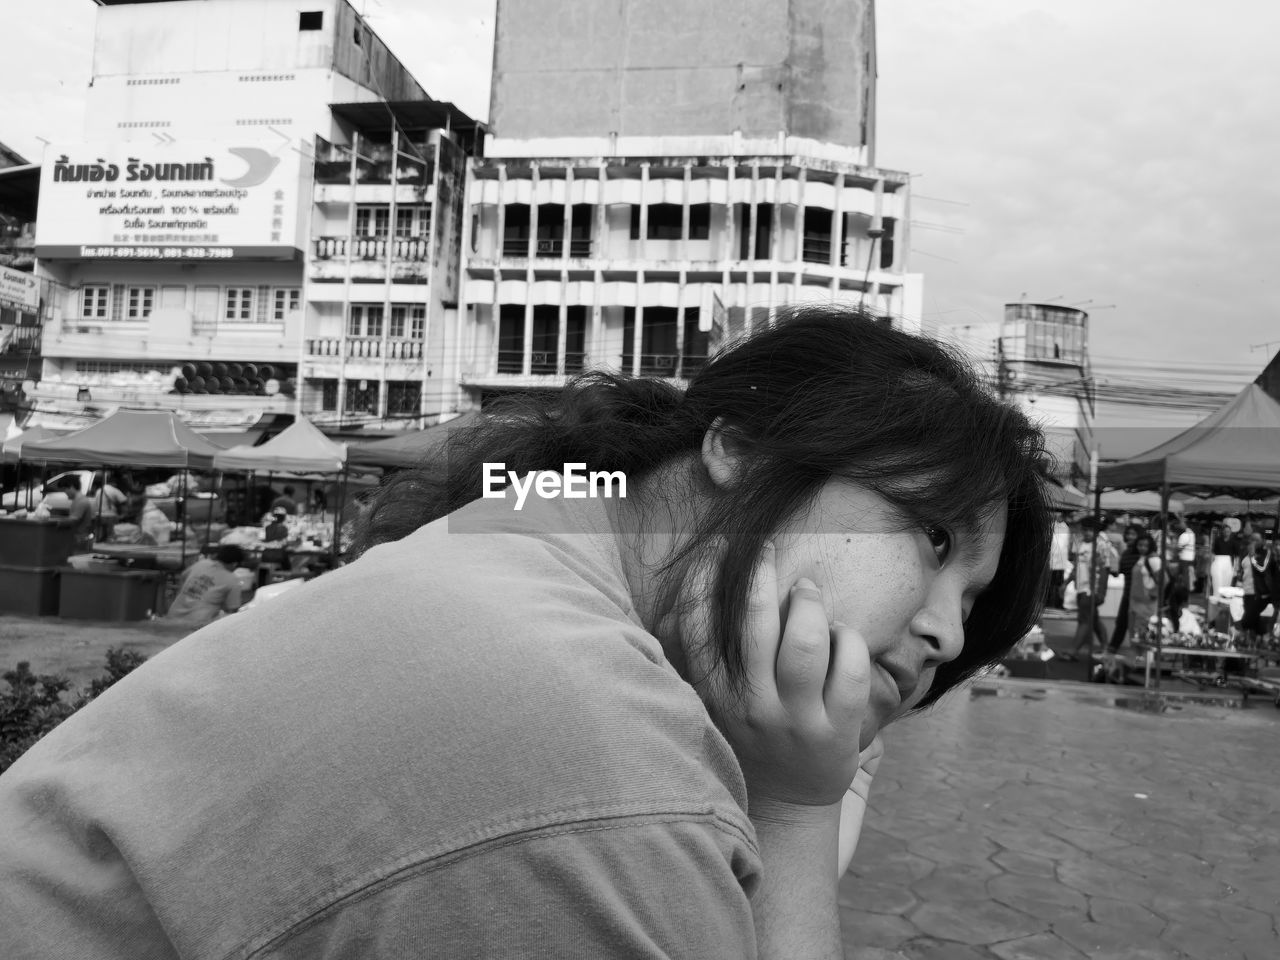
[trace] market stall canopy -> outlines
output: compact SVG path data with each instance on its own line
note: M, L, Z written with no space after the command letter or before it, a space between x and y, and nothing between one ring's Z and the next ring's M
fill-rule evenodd
M274 438L259 446L241 444L216 454L214 458L214 467L224 471L246 471L300 474L333 474L343 470L347 461L347 445L329 439L307 419L301 417Z
M1106 488L1159 490L1166 484L1171 488L1210 496L1233 491L1250 491L1254 493L1273 493L1280 490L1280 404L1256 384L1249 384L1233 399L1199 423L1155 448L1120 462L1100 465L1097 481Z
M1100 495L1100 505L1103 510L1114 512L1138 512L1159 513L1161 509L1161 497L1158 492L1150 491L1127 492L1120 490L1107 490ZM1180 500L1171 498L1168 508L1172 513L1183 513L1184 503Z
M23 444L22 455L25 460L81 463L95 465L181 467L211 470L214 457L221 449L191 429L172 411L120 409L111 415L81 430L52 439Z
M381 440L351 443L348 458L351 464L401 468L417 466L442 450L445 442L452 431L475 425L481 416L480 411L468 411L450 421L400 436Z
M0 458L7 463L14 463L22 459L22 450L25 444L33 443L54 438L65 435L65 431L58 431L39 426L34 426L4 441L0 451Z
M1247 500L1233 497L1215 497L1202 499L1198 498L1186 500L1186 511L1188 515L1203 514L1242 515L1254 514L1274 516L1280 508L1280 502L1276 498Z

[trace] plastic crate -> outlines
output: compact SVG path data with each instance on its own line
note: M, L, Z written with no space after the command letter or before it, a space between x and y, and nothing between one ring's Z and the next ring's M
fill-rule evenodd
M47 616L58 615L59 609L60 569L55 567L34 568L23 566L0 565L0 612L20 614L30 616Z
M61 527L54 522L0 517L0 565L34 568L51 568L63 564L72 553L75 543L75 534L72 529Z
M61 592L58 613L62 618L108 621L146 620L158 607L159 587L164 578L164 573L153 571L115 570L109 571L63 568L61 572Z

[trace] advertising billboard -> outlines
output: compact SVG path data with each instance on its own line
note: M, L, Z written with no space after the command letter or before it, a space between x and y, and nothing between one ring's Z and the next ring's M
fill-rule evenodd
M8 307L22 312L35 313L39 307L40 293L39 280L31 274L0 266L0 306Z
M300 249L299 197L302 156L288 142L231 143L175 140L168 142L83 143L49 146L42 168L36 235L36 254L39 258L189 260L258 258L295 259Z

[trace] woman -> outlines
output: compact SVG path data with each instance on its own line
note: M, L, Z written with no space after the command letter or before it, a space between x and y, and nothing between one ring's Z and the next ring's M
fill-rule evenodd
M1139 524L1126 524L1123 535L1123 543L1124 547L1119 560L1119 572L1124 579L1123 587L1108 652L1116 653L1122 645L1129 633L1129 602L1132 586L1132 570L1139 557L1136 547L1136 541L1146 531Z
M1136 556L1131 570L1128 594L1128 623L1129 635L1136 641L1145 641L1149 635L1151 618L1158 614L1159 582L1161 560L1156 549L1156 541L1152 535L1144 532L1134 542Z
M31 919L28 933L0 931L0 956L115 956L198 952L270 956L840 957L836 882L854 844L884 725L931 702L1004 653L1036 622L1047 569L1049 531L1040 434L1019 411L997 401L946 348L836 308L801 311L714 357L682 392L662 382L590 374L549 402L524 401L452 438L444 466L396 475L369 514L361 558L260 608L211 625L148 663L58 728L0 779L0 908ZM569 495L581 465L624 477L626 496ZM488 491L486 476L513 477L506 491ZM133 947L117 946L111 930L126 930Z
M1241 624L1244 635L1245 646L1252 648L1264 644L1265 633L1261 618L1262 611L1280 595L1280 572L1274 552L1265 541L1261 533L1251 532L1248 551L1240 562L1237 579L1243 590L1244 611Z

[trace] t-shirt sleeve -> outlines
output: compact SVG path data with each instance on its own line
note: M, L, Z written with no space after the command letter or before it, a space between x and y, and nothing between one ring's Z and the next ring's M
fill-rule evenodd
M223 587L225 591L225 597L222 605L222 609L229 613L235 612L240 608L242 600L242 590L238 579L234 579L234 573L233 576L234 582L228 584Z
M481 848L413 867L344 898L275 940L260 956L274 960L306 960L318 956L359 956L364 960L390 960L415 955L550 958L687 958L691 960L749 960L757 955L749 895L760 867L754 853L728 828L710 821L647 817L600 821L503 838Z

